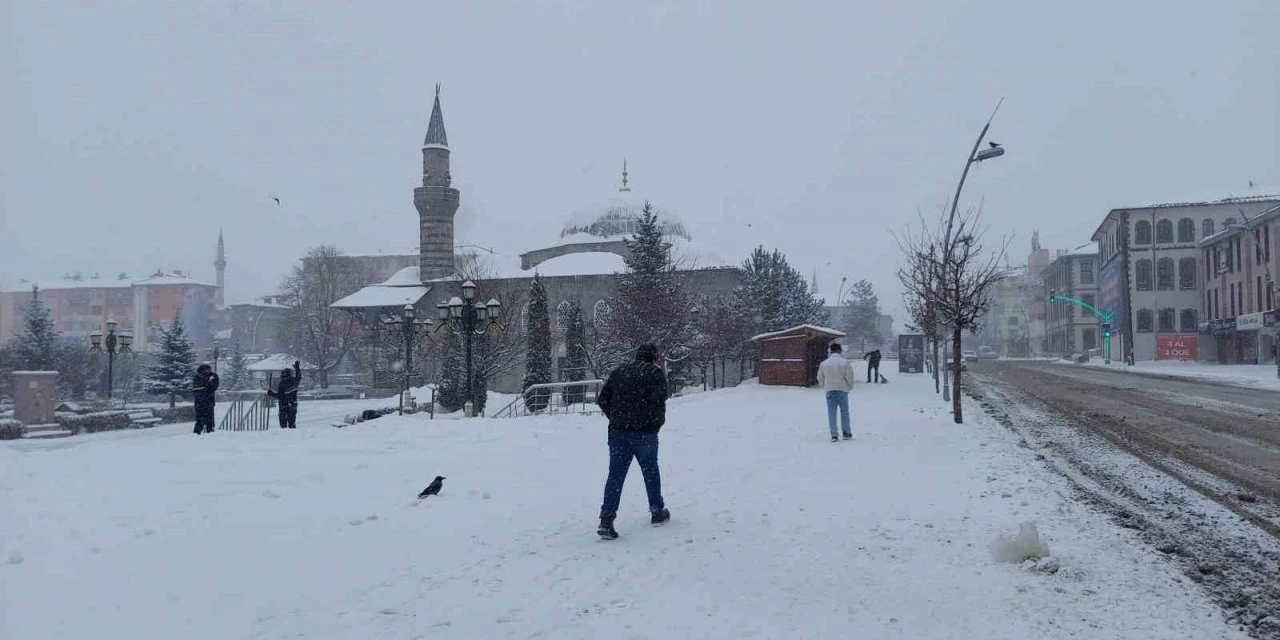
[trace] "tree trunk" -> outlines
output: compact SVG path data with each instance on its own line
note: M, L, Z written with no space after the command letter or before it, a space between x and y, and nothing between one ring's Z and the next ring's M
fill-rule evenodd
M941 394L941 375L943 375L940 371L940 342L936 337L931 341L932 345L932 360L933 376L935 383L935 393Z
M953 369L952 400L954 420L957 424L963 423L961 403L961 373L963 362L961 357L962 349L961 343L962 333L962 329L958 327L953 329L953 348L952 350L954 362Z
M169 405L170 409L176 408L176 393L170 390L169 397Z

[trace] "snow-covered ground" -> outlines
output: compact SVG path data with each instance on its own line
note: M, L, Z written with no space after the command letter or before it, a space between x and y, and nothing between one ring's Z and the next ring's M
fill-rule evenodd
M1274 364L1254 365L1247 364L1231 365L1203 362L1161 361L1140 361L1131 366L1126 365L1121 361L1114 361L1109 366L1100 358L1091 358L1087 363L1079 364L1059 359L1053 361L1068 366L1083 366L1104 367L1110 370L1173 376L1259 388L1280 390L1280 379L1277 375L1277 369Z
M112 638L664 638L1197 638L1242 638L1190 580L1133 535L1071 499L1068 487L1016 443L1008 431L969 408L967 424L955 425L924 376L895 375L889 385L858 385L853 394L855 440L829 443L820 391L749 386L674 399L662 440L664 487L674 520L664 528L650 528L640 473L634 468L624 493L619 541L600 542L593 533L607 461L602 417L579 416L429 421L424 414L388 417L343 429L328 426L350 407L303 403L297 432L191 434L189 424L38 442L0 442L0 636L7 640ZM991 559L989 543L1034 520L1062 569L1045 575ZM420 501L414 497L436 474L447 476L441 496Z

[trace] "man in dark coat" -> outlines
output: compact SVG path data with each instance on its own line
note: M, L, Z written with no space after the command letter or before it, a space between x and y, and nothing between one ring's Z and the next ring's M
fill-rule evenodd
M287 368L282 370L281 377L276 390L267 389L269 395L276 398L279 402L278 413L279 424L282 429L289 429L296 428L296 423L298 400L298 388L301 380L300 361L295 361L292 369Z
M215 395L219 385L219 378L208 364L201 364L192 378L192 390L196 420L194 434L211 433L214 429L214 415Z
M870 383L874 381L878 383L885 381L879 372L879 367L881 359L881 353L878 348L864 354L864 360L868 361L867 374L867 382Z
M608 441L610 456L609 473L605 486L598 533L604 539L618 538L614 525L624 483L633 457L639 463L647 491L652 524L656 526L666 523L671 518L662 498L658 454L658 432L665 422L665 404L668 397L667 377L656 364L657 350L653 344L645 344L637 349L635 360L616 369L610 374L598 397L598 403L609 422Z

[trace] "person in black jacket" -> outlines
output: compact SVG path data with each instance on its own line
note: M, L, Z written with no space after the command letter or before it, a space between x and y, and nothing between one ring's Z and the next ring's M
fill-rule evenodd
M597 401L609 423L608 442L610 457L609 472L605 486L598 533L603 539L616 539L618 535L613 524L619 507L623 486L633 457L639 463L646 486L652 524L656 526L666 522L671 518L662 498L658 454L658 433L665 422L665 404L668 397L667 377L656 364L657 350L653 344L644 344L637 349L635 360L614 370L599 393Z
M192 390L196 420L194 434L211 433L214 429L214 415L215 395L219 385L219 376L214 373L208 364L201 364L192 378Z
M867 374L867 382L887 382L879 372L880 363L882 356L879 348L864 354L863 359L868 361Z
M267 389L269 395L276 398L279 402L278 413L279 424L282 429L291 429L296 428L296 423L298 400L298 388L301 380L300 361L295 361L292 368L282 369L280 381L276 390Z

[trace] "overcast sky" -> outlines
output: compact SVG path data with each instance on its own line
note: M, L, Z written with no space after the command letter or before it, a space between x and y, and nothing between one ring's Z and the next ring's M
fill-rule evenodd
M350 253L416 251L417 216L412 204L434 83L441 81L455 185L462 193L458 239L514 254L546 244L573 210L616 189L621 158L628 157L634 189L677 213L700 240L735 261L757 243L779 248L806 274L817 268L821 289L832 293L842 277L871 279L889 308L899 308L891 230L949 200L970 144L997 100L1006 97L990 133L1009 153L971 173L964 201L983 202L993 238L1014 237L1013 265L1024 262L1032 229L1053 249L1082 245L1109 208L1192 191L1244 191L1248 182L1279 184L1280 4L1272 0L1087 0L1055 5L1014 0L612 2L342 2L300 1L132 2L8 0L0 11L3 116L0 120L0 287L75 271L108 274L178 269L211 279L217 230L227 233L229 302L265 293L310 246L333 243Z

